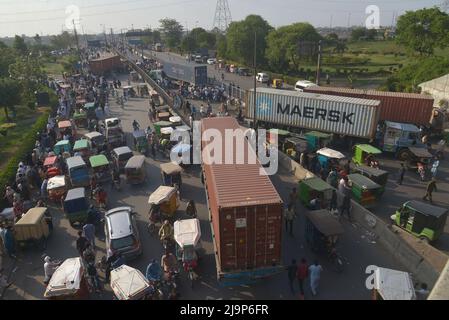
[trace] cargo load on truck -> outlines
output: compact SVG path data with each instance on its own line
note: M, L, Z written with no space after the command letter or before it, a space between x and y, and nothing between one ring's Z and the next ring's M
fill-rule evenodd
M272 275L281 271L281 238L283 203L271 180L265 175L260 175L260 170L264 170L258 160L253 163L249 161L254 153L253 149L248 149L248 141L243 137L244 151L243 164L208 164L215 151L210 154L205 149L210 141L202 140L203 173L209 211L217 269L217 276L220 284L227 286L247 284ZM209 129L219 130L224 138L225 129L240 130L244 133L235 119L228 117L202 119L202 133ZM234 163L236 158L235 145L236 138L234 138ZM223 163L226 156L223 148L222 157Z
M177 80L184 81L196 85L207 85L207 65L199 65L187 63L175 63L163 61L163 70L167 77Z
M287 126L314 130L355 137L371 139L375 134L380 112L380 101L345 97L339 97L330 95L281 90L266 88L257 88L256 109L256 120L276 125L283 125ZM254 115L254 89L247 91L246 117L252 119Z
M96 75L102 75L108 72L109 72L113 71L122 67L121 61L119 55L111 54L106 54L97 59L93 59L89 61L89 66L92 73Z

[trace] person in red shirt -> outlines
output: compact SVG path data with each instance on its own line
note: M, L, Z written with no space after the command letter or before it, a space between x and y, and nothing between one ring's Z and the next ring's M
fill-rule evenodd
M300 295L301 299L304 299L304 282L308 275L308 267L307 262L305 258L302 258L300 263L297 269L297 277L299 285L300 291Z

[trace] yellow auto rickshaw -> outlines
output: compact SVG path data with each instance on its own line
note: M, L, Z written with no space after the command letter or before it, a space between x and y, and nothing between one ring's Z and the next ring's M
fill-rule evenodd
M50 233L48 222L49 217L48 212L48 208L42 207L35 207L37 208L32 208L27 211L14 226L15 239L19 246L26 247L30 245L44 249L46 248L46 243Z
M126 179L127 183L132 184L140 184L145 182L146 178L145 156L141 155L137 155L130 158L127 162L124 169L125 171Z
M150 206L159 206L161 214L167 218L172 218L175 214L179 206L179 202L177 190L176 188L167 186L161 186L153 192L150 196L148 202Z
M281 79L273 79L272 86L273 88L278 89L282 89L284 84L284 81Z

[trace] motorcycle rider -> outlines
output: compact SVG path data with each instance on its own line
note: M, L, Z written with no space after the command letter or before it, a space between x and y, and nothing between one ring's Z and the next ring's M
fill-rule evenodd
M162 256L161 261L161 265L163 268L164 272L168 274L171 273L175 273L178 271L177 268L177 260L175 256L169 250L165 250L165 254Z
M116 186L117 191L118 190L120 190L121 180L120 174L119 170L118 170L114 168L113 173L112 171L113 184L111 185Z
M160 281L162 275L162 271L161 267L157 261L156 259L153 259L151 263L148 266L146 270L146 278L150 281Z
M190 200L187 205L186 210L186 214L191 217L194 218L198 217L197 216L197 211L196 206L194 200Z
M165 220L159 231L159 236L161 241L163 242L167 240L169 241L174 239L174 232L173 228L168 220Z
M132 124L134 131L136 131L140 130L140 125L135 119Z

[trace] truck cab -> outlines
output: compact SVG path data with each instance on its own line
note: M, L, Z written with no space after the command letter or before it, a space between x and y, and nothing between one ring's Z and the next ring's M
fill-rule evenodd
M399 123L387 121L386 120L383 135L380 142L381 149L386 152L396 153L397 157L400 159L406 158L409 152L409 147L425 148L426 147L421 141L421 133L420 129L416 126L411 124Z

